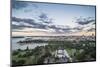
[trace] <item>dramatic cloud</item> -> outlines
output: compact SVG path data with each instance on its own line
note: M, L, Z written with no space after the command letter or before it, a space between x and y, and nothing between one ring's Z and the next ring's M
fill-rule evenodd
M10 28L15 29L23 29L25 27L21 26L12 24L12 27Z
M32 19L26 19L22 18L24 19L20 18L12 17L12 21L19 22L19 23L22 22L29 23L27 24L37 25L37 23L34 23L36 22Z
M64 32L71 32L72 28L68 27L70 26L66 26L60 25L61 26L55 25L50 25L37 22L36 21L32 19L20 18L12 17L12 28L14 29L18 29L31 28L44 29L48 30L49 29L56 30L54 31L59 33Z
M50 23L43 24L46 22L41 21L43 22L39 21L41 22L37 22L33 19L23 18L12 17L12 28L14 29L18 29L31 28L41 29L42 31L42 29L47 30L53 30L53 33L55 31L57 33L61 33L68 32L66 33L70 32L74 32L81 31L85 29L85 26L79 26L72 28L68 26L60 25L53 25L52 23L48 24ZM95 28L90 27L92 28L90 28L89 26L89 28L85 30L90 31L95 31ZM49 18L45 15L44 15L42 16L40 17L42 18ZM90 20L87 22L91 21L92 22L92 20ZM91 26L91 24L88 25ZM89 23L84 23L87 24ZM81 25L83 25L82 23ZM93 21L93 23L94 23L94 22ZM92 24L92 25L93 25L94 24ZM87 27L86 26L86 28L87 28Z
M76 19L76 23L80 24L81 25L85 25L95 21L95 18L91 17L85 18L79 17L81 18Z
M47 26L40 23L36 22L32 19L28 19L24 18L23 19L21 18L12 17L12 24L16 25L18 27L25 27L38 28L42 28L42 29L46 27ZM16 22L15 24L13 23ZM19 25L18 26L18 24L19 24Z
M45 23L50 23L48 24L52 23L52 19L47 16L47 14L43 13L41 13L40 17L39 15L39 20Z

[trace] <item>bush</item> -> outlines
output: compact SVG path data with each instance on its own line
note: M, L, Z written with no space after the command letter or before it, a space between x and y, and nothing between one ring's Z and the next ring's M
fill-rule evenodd
M12 65L16 65L17 64L16 60L12 60Z
M25 61L26 60L22 59L17 61L17 65L24 65Z
M15 51L11 54L16 55L20 52L16 51Z

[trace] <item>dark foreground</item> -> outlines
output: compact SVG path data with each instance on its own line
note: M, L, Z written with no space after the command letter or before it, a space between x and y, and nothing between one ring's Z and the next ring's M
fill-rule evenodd
M30 65L45 64L64 63L68 63L72 62L70 63L76 62L80 62L95 61L96 59L96 50L95 41L90 41L86 40L88 41L78 41L80 42L74 41L48 41L48 45L44 46L37 46L37 47L33 49L29 49L28 47L24 50L19 49L12 52L12 65L15 66ZM44 41L39 41L42 42Z

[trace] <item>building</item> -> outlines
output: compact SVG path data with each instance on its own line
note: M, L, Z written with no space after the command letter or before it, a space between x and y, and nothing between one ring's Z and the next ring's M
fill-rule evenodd
M55 51L55 58L57 58L59 59L55 62L71 62L72 60L67 51L64 49L60 47Z

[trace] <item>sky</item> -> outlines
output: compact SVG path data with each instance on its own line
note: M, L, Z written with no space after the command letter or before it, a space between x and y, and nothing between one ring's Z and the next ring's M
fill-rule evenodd
M84 5L86 6L79 5L65 4L61 4L47 3L31 2L16 1L12 1L12 32L24 32L22 31L26 32L30 31L34 32L38 32L53 33L51 34L57 33L55 34L67 33L88 32L95 32L95 6L88 6Z

